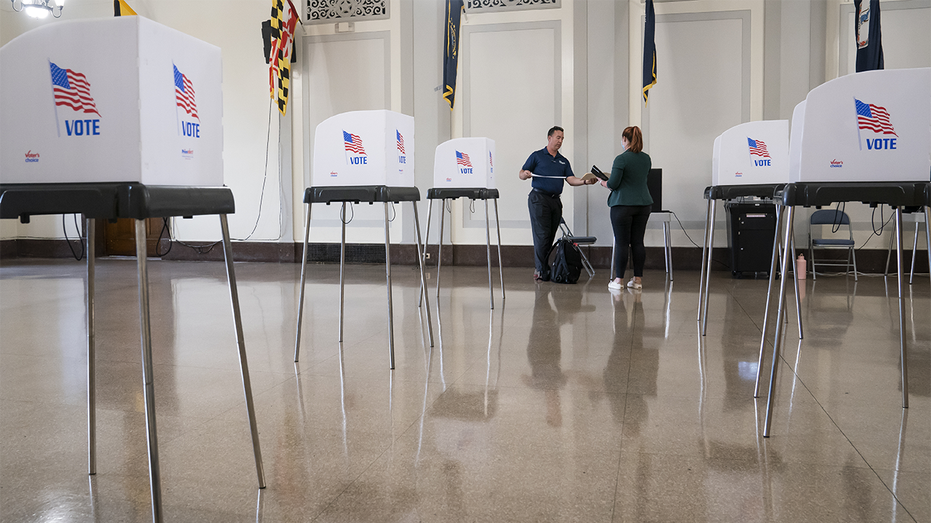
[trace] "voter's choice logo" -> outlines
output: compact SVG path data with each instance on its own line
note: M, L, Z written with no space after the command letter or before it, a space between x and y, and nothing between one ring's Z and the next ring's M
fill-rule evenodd
M771 162L771 158L766 145L762 140L757 140L748 137L748 143L750 158L754 166L759 167L772 166Z
M396 128L397 148L399 155L399 164L406 164L406 153L405 151L403 135Z
M489 152L489 159L490 173L492 173L493 175L494 169L493 160L493 156L490 150Z
M189 77L181 72L175 64L173 64L173 78L175 94L176 109L179 125L179 134L185 137L199 139L201 136L201 128L196 101L196 97L193 83Z
M80 72L67 68L61 67L49 61L52 88L56 120L57 135L61 138L61 122L64 117L66 136L73 137L95 136L100 135L100 115L91 92L91 85L86 75ZM96 118L74 118L74 112L98 116ZM59 113L58 107L68 108Z
M363 165L367 164L367 157L362 140L359 136L342 130L343 136L344 148L346 155L348 164L355 165Z
M473 168L468 153L458 151L455 151L456 155L457 164L462 175L463 174L473 174Z
M40 161L40 157L39 153L35 153L30 150L25 153L25 163L37 163Z
M894 129L889 111L885 107L865 102L855 98L855 105L858 129L858 139L861 151L865 140L867 151L882 150L896 150L898 137Z
M842 160L832 159L830 162L830 168L843 168L843 162Z

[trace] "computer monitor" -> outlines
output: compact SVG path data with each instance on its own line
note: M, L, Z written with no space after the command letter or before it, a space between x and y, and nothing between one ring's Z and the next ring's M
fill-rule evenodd
M662 198L662 168L652 168L649 173L647 182L649 191L653 200L651 212L659 212L663 211Z

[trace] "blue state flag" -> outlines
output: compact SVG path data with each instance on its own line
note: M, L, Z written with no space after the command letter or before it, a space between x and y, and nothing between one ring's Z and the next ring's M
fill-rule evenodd
M856 62L856 72L884 69L884 62L880 21L880 13L879 0L854 0L856 13L855 28L855 36L857 45Z
M463 0L446 0L446 10L444 38L443 97L452 109L454 105L457 74L459 41L461 22L461 16L464 6Z
M646 8L644 34L643 57L642 72L643 70L643 89L642 93L645 105L648 103L648 90L656 85L657 77L656 48L655 45L655 14L653 0L646 0Z

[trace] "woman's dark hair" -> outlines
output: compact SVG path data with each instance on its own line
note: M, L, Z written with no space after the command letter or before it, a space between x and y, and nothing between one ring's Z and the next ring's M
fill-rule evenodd
M627 149L637 154L643 150L643 140L640 128L636 126L633 126L623 129L622 136L627 139L629 145Z

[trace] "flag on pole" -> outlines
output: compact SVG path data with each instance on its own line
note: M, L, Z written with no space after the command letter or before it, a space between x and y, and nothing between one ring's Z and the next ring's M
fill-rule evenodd
M855 98L855 104L858 122L858 128L871 131L876 133L897 135L892 125L888 111L884 107L864 102Z
M854 0L856 13L855 28L855 36L857 44L856 63L856 72L884 69L884 61L881 38L880 15L879 0Z
M193 85L189 78L178 70L177 66L173 65L174 80L176 96L176 106L181 108L189 115L199 120L196 103Z
M766 145L762 140L755 140L748 137L748 141L749 151L751 155L756 155L765 158L771 158Z
M454 105L458 63L459 38L461 23L461 15L464 8L464 0L446 0L446 7L444 49L443 86L444 90L443 97L452 109Z
M270 95L272 99L276 99L279 110L282 116L286 114L289 93L290 73L290 64L293 45L293 37L297 20L297 12L291 0L274 0L271 12L271 56L269 73Z
M55 64L50 62L50 68L55 106L68 106L75 111L100 115L90 91L90 84L84 74L66 68L62 68Z
M648 90L656 85L657 73L655 38L655 14L653 0L646 0L646 10L644 32L643 59L642 69L643 73L643 97L645 105L648 103Z
M114 0L114 17L124 16L137 15L137 13L123 0Z

